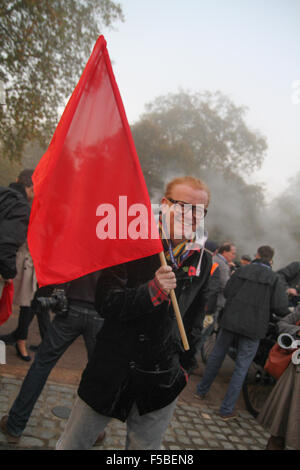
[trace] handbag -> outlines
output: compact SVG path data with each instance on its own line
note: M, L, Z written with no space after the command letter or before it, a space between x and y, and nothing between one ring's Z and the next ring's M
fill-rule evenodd
M1 325L6 322L12 313L12 307L14 291L14 287L13 282L6 282L4 286L2 291L2 295L0 299L0 325Z
M277 380L280 378L283 373L287 368L291 360L293 353L296 349L284 349L280 347L276 342L269 352L267 360L264 367L264 370ZM299 324L299 322L296 323Z

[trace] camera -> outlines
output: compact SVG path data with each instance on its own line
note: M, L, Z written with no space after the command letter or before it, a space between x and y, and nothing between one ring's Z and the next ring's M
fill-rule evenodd
M51 309L54 313L59 314L65 317L67 316L68 310L68 302L64 289L54 289L54 290L50 297L37 297L37 304L38 302L40 308L46 310L47 310Z

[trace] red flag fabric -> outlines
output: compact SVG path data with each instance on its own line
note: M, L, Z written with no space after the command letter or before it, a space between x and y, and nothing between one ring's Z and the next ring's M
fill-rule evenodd
M47 150L40 161L33 175L35 196L32 207L28 233L28 244L34 263L39 286L63 283L97 270L157 253L162 251L162 245L157 232L148 193L119 91L113 73L104 37L100 36L80 79L67 105Z
M12 313L12 307L14 292L14 287L13 282L6 282L3 288L2 293L0 300L0 325L1 325L6 322Z

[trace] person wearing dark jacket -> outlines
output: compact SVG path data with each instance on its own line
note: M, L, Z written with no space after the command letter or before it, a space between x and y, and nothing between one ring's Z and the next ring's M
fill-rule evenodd
M0 272L3 277L7 276L14 281L14 295L13 304L20 306L18 325L15 331L5 335L0 336L0 340L4 341L7 344L15 344L17 354L22 360L29 361L31 357L27 354L26 347L26 341L28 333L28 329L35 312L31 309L30 304L36 288L36 284L33 263L28 248L26 240L30 213L30 204L34 195L32 177L34 169L25 169L19 175L16 183L11 183L8 188L0 188L0 200L1 208L0 215L1 219L0 242ZM1 201L1 193L3 198L6 195L5 199Z
M204 315L205 293L211 267L211 255L201 248L197 250L188 248L188 240L178 234L185 222L196 231L198 206L202 206L202 218L206 214L209 198L209 190L203 182L191 177L176 178L168 185L162 202L164 208L159 226L164 230L164 213L170 214L169 236L163 239L168 266L160 266L158 254L103 270L97 289L96 308L105 318L103 327L98 335L94 353L82 375L77 398L65 430L57 444L57 450L90 449L97 434L102 431L111 419L115 418L127 423L126 448L132 450L159 449L163 435L173 414L177 397L186 385L187 375L182 365L183 360L188 367L189 351L184 353L173 309L169 299L170 290L174 288L184 323L191 351L195 342L193 327L199 324ZM182 213L186 217L185 206L190 206L189 219L183 222Z
M31 189L27 187L22 183L11 183L10 187L0 187L0 279L5 280L13 279L16 275L16 255L18 250L26 240L28 226L30 214L30 207L28 201L32 194ZM23 175L23 171L18 177Z
M238 348L234 371L229 384L226 394L219 411L220 417L225 420L237 417L234 411L235 404L237 400L249 367L257 351L260 339L264 338L267 332L271 312L284 317L288 312L288 299L284 287L277 274L273 272L270 264L275 251L269 246L261 246L257 251L256 259L249 265L239 268L231 277L227 283L224 292L226 301L220 321L220 328L214 348L209 357L202 380L197 386L196 395L199 399L203 399L208 392L222 364L228 350L233 340L237 340Z
M296 306L297 302L293 302L300 294L300 262L295 261L291 263L277 271L277 272L285 286L287 292L290 298L291 302L291 306Z

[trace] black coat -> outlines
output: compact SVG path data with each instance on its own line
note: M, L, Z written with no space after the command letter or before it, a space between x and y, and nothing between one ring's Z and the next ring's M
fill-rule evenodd
M140 415L161 408L172 402L186 385L187 376L181 364L192 353L183 351L177 325L172 306L166 301L155 308L151 300L148 289L148 283L154 276L160 265L158 255L156 255L104 270L99 280L96 297L96 308L105 319L104 324L98 335L94 353L83 374L78 392L80 397L100 414L113 417L125 421L134 402L138 405ZM195 341L192 329L202 323L204 312L205 294L211 266L211 255L204 253L199 277L188 275L188 266L197 266L200 254L196 252L184 262L184 268L176 271L177 283L176 294L191 348Z
M224 293L226 301L222 317L220 321L220 326L230 331L255 339L260 339L265 337L267 331L271 312L284 317L288 312L288 298L284 286L279 277L272 269L256 260L249 265L239 268L231 277L226 285Z
M30 207L26 197L25 189L22 186L15 183L14 185L10 185L16 189L0 187L0 273L5 279L14 278L16 275L16 253L21 245L25 242L26 238L30 214Z
M286 289L291 288L295 288L298 292L299 295L300 293L300 262L292 262L285 267L277 271L278 274L282 280L286 288Z

